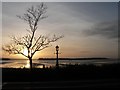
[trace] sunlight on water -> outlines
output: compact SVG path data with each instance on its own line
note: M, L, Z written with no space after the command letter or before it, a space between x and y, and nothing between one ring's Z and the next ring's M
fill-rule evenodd
M37 66L37 68L43 68L43 66Z
M30 68L30 61L28 59L25 66L25 68Z
M32 63L33 67L36 68L43 68L43 65L41 64L36 63ZM31 61L27 60L25 65L24 65L20 68L29 68L30 70L30 62Z

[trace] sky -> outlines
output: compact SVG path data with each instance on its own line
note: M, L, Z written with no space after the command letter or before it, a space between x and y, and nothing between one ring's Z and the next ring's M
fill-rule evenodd
M56 42L52 43L52 46L38 53L34 56L34 58L45 57L45 58L50 57L56 57L54 53L55 53L55 45L59 45L60 49L60 53L59 57L72 57L70 58L77 57L102 57L117 58L118 56L118 20L118 3L116 2L45 2L48 8L46 14L48 17L40 21L38 25L37 35L41 34L46 35L54 35L52 34L60 35L64 35L64 38L63 38ZM27 33L26 30L29 26L23 21L17 17L15 16L18 15L22 15L25 13L26 9L33 5L35 6L40 4L37 2L8 2L3 2L2 5L2 45L4 45L10 42L10 40L9 36L14 35L19 36L23 36ZM4 52L3 52L1 56L5 57L14 58L24 58L24 55L23 57L19 55L10 55Z

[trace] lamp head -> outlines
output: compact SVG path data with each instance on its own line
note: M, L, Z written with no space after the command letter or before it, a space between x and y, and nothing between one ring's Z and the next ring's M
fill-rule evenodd
M59 50L59 46L57 44L56 48L57 52Z

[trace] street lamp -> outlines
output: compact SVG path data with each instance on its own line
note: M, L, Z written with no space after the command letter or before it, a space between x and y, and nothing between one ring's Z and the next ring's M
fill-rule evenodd
M59 52L58 54L59 48L58 44L56 47L56 67L59 67L58 60L58 56Z

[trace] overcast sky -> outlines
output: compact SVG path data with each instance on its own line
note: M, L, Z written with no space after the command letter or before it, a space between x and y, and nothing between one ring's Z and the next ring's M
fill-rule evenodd
M60 46L60 53L61 51L60 57L109 57L116 58L118 55L118 27L117 23L118 17L118 3L116 2L83 2L50 2L46 2L47 7L48 7L46 15L49 16L39 22L39 27L37 33L37 35L41 34L46 35L50 35L54 34L59 35L64 35L65 37L56 42L51 45L53 46L49 48L42 51L35 56L35 58L42 57L55 57L54 53L55 51L55 46L58 45ZM9 43L10 39L9 38L10 35L14 35L19 36L25 35L28 25L23 21L16 17L16 15L22 15L25 13L26 9L32 6L39 5L39 3L22 2L22 3L18 2L14 3L10 2L3 2L2 7L2 15L3 33L2 31L3 37L3 44ZM14 55L15 56L9 55L11 56L7 55L9 57L17 57ZM3 53L3 56L6 57L6 54Z

